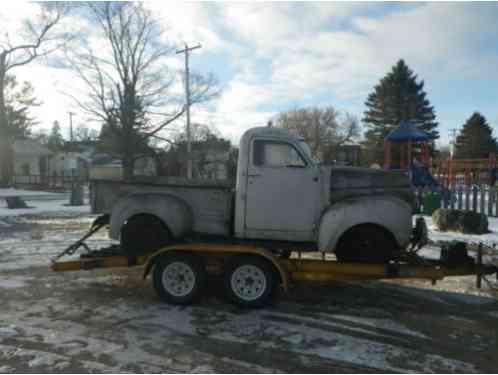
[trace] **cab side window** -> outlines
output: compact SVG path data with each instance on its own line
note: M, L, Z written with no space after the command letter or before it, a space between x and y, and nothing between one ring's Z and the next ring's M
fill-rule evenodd
M265 167L305 167L307 164L292 144L281 142L262 140L255 140L253 143L253 165Z

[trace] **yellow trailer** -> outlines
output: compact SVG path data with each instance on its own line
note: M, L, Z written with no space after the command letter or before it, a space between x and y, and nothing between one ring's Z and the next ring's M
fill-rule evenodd
M483 276L497 273L498 266L482 264L483 245L479 245L477 260L466 257L466 261L452 262L422 260L414 256L408 257L403 261L384 264L344 263L333 260L319 259L302 259L299 252L297 258L284 259L265 249L257 246L223 243L183 243L166 247L149 255L133 257L119 254L119 247L111 251L94 251L81 255L78 260L54 261L52 265L52 271L68 271L104 268L143 266L143 274L144 280L152 270L153 285L160 298L168 303L181 304L190 304L200 297L210 274L222 277L226 296L233 302L244 307L260 307L269 302L280 290L287 291L292 283L303 282L323 282L404 278L428 279L435 282L449 276L476 275L479 288Z

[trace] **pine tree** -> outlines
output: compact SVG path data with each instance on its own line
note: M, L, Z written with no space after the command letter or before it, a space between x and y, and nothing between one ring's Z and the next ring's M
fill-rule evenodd
M47 139L47 146L50 150L54 152L61 151L64 147L64 140L61 133L61 129L58 121L54 121L51 131Z
M467 159L488 158L490 152L497 152L497 146L495 138L492 135L492 129L487 122L485 117L478 112L474 112L464 125L459 135L456 140L454 157L457 159Z
M439 138L435 113L424 91L424 81L417 82L417 76L401 59L383 79L374 87L374 91L368 95L365 105L369 108L365 111L363 121L368 129L365 133L367 147L372 149L377 162L382 161L383 140L389 132L399 126L400 122L406 120L412 121L421 129L429 133L434 139Z

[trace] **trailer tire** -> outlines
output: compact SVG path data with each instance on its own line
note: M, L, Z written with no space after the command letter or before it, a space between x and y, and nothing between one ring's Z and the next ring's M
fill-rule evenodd
M187 305L196 301L202 293L206 278L206 271L201 258L193 254L172 252L163 255L156 260L153 275L153 282L154 288L162 301L173 304L183 305Z
M244 308L257 308L265 306L276 295L278 280L276 273L272 266L268 261L252 256L236 256L224 271L224 287L227 298L232 302Z

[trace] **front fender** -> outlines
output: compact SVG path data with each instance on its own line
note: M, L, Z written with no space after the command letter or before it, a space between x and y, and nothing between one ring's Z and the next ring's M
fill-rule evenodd
M385 196L371 197L360 197L346 200L330 206L322 216L319 229L318 246L320 251L333 252L341 236L349 229L357 225L364 224L376 224L388 230L393 236L402 249L409 244L412 228L412 208L408 203L396 197Z
M138 214L148 214L156 216L163 221L168 228L174 238L180 238L192 230L193 224L193 215L190 208L186 202L179 198L171 194L151 193L142 193L138 194L134 194L121 198L114 206L111 214L110 227L110 237L117 240L119 239L123 224L131 217Z

